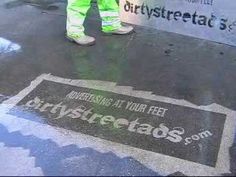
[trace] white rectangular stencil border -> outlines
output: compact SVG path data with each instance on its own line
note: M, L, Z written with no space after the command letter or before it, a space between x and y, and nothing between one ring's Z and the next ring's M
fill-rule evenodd
M219 175L225 173L230 173L230 159L229 148L233 145L235 129L235 111L229 109L224 107L217 104L213 104L208 106L198 106L184 100L179 100L161 96L153 95L149 92L141 91L137 91L133 90L131 86L125 87L116 86L116 83L103 81L81 80L74 80L53 76L50 74L42 74L33 81L31 82L30 86L21 91L15 96L3 102L0 106L0 123L1 123L10 129L14 129L14 126L18 126L19 131L20 122L24 121L29 122L28 126L34 123L27 120L17 119L15 120L11 118L15 116L7 115L7 112L15 106L26 96L38 86L44 80L68 85L87 88L92 89L96 89L109 92L146 99L192 108L202 110L224 114L226 115L226 120L223 133L217 161L215 168L196 163L165 155L152 152L113 142L83 134L75 132L69 131L77 140L78 136L90 138L94 139L98 142L104 144L110 144L105 149L109 150L115 153L124 152L123 148L127 149L126 155L134 158L149 168L153 169L155 171L160 172L163 174L169 174L174 172L179 171L187 175L201 176L208 175ZM19 123L12 124L7 120L18 121ZM36 136L37 136L37 131L30 132ZM55 136L52 136L47 138L54 140ZM104 146L100 144L103 148L99 150L104 152ZM40 126L46 126L45 124ZM21 131L27 131L22 129ZM26 126L21 128L26 128ZM62 141L60 141L60 145Z

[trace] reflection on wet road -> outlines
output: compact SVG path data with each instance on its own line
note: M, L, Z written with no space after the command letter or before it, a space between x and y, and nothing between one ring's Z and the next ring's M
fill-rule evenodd
M9 53L12 52L16 52L20 50L21 48L21 46L19 44L15 43L12 42L4 38L1 38L0 36L0 55L3 54Z
M51 140L44 140L37 137L31 135L27 136L22 135L20 132L9 132L4 126L0 124L0 142L4 143L5 147L13 147L15 148L22 147L22 148L30 151L29 157L35 157L35 166L40 167L45 175L61 175L78 175L82 176L87 175L108 175L115 176L113 175L125 176L129 175L140 176L146 175L151 176L159 176L157 173L147 168L137 161L132 158L128 157L124 158L120 158L113 153L101 153L91 148L80 148L76 145L72 145L61 147Z

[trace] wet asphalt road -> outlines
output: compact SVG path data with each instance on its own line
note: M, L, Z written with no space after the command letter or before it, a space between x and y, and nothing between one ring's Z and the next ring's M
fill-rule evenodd
M69 42L65 38L65 0L45 0L41 1L33 0L2 0L0 6L0 103L15 95L29 85L31 81L43 73L49 73L63 78L110 81L122 86L131 86L135 89L153 92L154 94L190 102L197 105L209 105L215 103L232 110L236 110L236 69L236 52L235 47L169 33L141 27L136 27L136 32L129 36L104 36L100 31L100 22L95 4L89 13L88 21L86 21L87 33L97 38L97 45L90 47L81 47ZM121 158L113 154L103 154L91 148L79 148L72 145L64 148L59 147L55 142L40 139L31 135L24 136L20 131L12 133L5 127L0 122L0 155L12 154L16 151L24 151L31 148L30 154L24 156L35 157L34 167L30 166L34 162L27 162L32 169L32 174L59 175L159 175L158 171L151 170L131 157ZM231 173L236 175L235 161L236 153L234 145L230 150ZM1 175L12 173L10 167L0 172ZM24 174L21 166L18 174ZM5 144L1 149L1 143ZM22 148L22 150L11 148ZM29 173L27 168L25 173Z

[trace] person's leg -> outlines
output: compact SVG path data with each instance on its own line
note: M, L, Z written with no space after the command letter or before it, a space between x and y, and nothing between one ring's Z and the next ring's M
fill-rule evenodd
M98 6L99 7L100 15L102 19L102 31L105 32L113 31L120 28L121 26L121 24L119 16L119 8L117 2L116 4L116 0L97 0Z
M116 1L117 0L97 0L101 18L102 18L102 30L104 33L115 34L128 34L132 32L133 31L133 27L131 26L122 26L121 23L119 15L119 7Z
M68 0L67 13L67 36L73 38L79 38L85 35L84 32L84 28L83 24L88 10L90 8L90 4L91 0Z

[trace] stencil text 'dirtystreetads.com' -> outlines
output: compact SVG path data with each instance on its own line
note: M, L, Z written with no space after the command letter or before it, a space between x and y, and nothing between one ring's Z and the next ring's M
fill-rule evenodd
M199 141L206 138L213 136L213 134L208 130L200 132L197 134L188 136L184 140L183 135L186 133L184 128L178 127L170 128L163 123L160 123L158 127L155 127L147 123L141 123L138 117L134 120L130 121L125 118L117 118L111 115L105 115L96 113L92 107L88 108L83 105L78 105L74 108L70 108L62 102L54 104L55 103L48 103L44 101L38 97L35 97L34 99L27 102L24 106L25 108L30 109L38 110L40 112L45 112L56 116L50 118L57 120L66 118L73 119L78 119L83 121L88 124L99 124L105 127L110 128L114 128L119 130L125 130L129 132L136 133L148 136L151 136L158 140L159 139L164 139L170 142L174 143L178 143L183 142L187 146L195 141Z
M216 28L223 31L227 31L226 30L231 32L235 27L234 22L229 22L229 20L225 17L218 17L212 13L211 12L211 16L202 14L196 11L192 13L190 12L183 12L180 10L175 10L175 11L167 9L165 6L158 6L150 7L150 5L143 3L142 5L138 5L130 2L127 0L123 8L124 8L125 12L127 12L131 13L135 15L141 15L146 16L149 21L151 18L164 19L171 22L174 21L181 21L184 23L182 24L187 23L200 26L204 26L210 28Z

